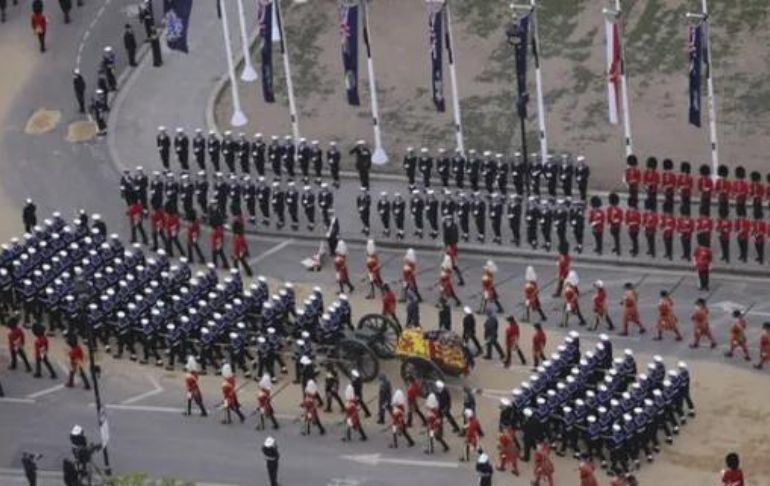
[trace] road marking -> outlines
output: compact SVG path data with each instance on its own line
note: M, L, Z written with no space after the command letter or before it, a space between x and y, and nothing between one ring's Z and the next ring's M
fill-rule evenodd
M25 471L20 468L0 468L0 475L7 476L25 476ZM37 470L38 477L57 478L62 478L62 472L54 470Z
M27 395L27 399L35 399L43 396L61 390L66 386L63 384L59 384L31 394Z
M82 55L85 45L85 44L90 36L91 31L95 26L98 21L104 13L106 11L106 7L110 4L112 0L105 0L105 2L100 8L97 12L95 16L90 23L88 27L84 32L82 36L81 40L78 46L76 59L75 64L75 68L79 70L81 65Z
M152 375L147 375L148 379L154 387L154 389L137 395L129 398L121 402L121 405L129 405L135 403L144 399L158 394L163 392L164 390L157 381Z
M0 399L0 403L13 403L28 404L35 403L34 399L25 398L3 397L1 398Z
M151 412L174 413L180 414L184 412L183 408L169 407L155 406L135 405L113 404L106 404L104 408L116 410L137 411ZM95 403L91 403L90 406L95 407Z
M288 246L294 243L295 239L290 239L278 244L257 256L249 261L250 264L256 264L260 262L270 256L282 250Z
M459 464L455 462L439 461L432 461L405 459L389 458L383 457L380 453L374 454L346 455L340 456L341 458L362 464L373 466L376 466L381 463L386 464L393 464L425 467L448 468L459 468Z

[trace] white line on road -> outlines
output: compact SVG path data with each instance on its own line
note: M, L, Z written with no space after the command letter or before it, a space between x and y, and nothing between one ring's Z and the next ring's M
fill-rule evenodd
M144 399L158 394L163 392L164 390L153 376L147 375L148 378L154 387L154 389L137 395L129 398L121 402L121 405L129 405L135 403Z
M66 386L63 384L58 384L53 386L39 391L28 395L27 396L28 399L35 399L60 390Z
M75 69L80 69L80 66L82 58L82 53L84 49L85 44L90 36L91 31L95 26L98 21L105 11L107 6L111 3L112 0L105 0L105 2L100 8L97 12L95 16L90 23L88 27L84 32L78 47L76 59L75 64Z
M25 477L25 473L23 469L19 468L0 468L0 476L11 477L18 477L20 478ZM53 479L61 478L63 475L61 471L51 470L37 470L38 477ZM230 483L201 482L197 481L194 483L198 486L236 486Z
M118 410L151 412L174 413L180 414L185 411L181 408L171 407L153 406L135 405L113 404L107 404L104 406L108 409ZM96 405L91 402L90 406L93 407Z
M3 397L1 398L0 399L0 403L13 403L28 404L35 403L34 399L25 398Z
M290 239L278 244L257 256L249 261L250 264L256 264L260 262L270 256L282 250L288 246L294 243L295 240Z
M361 464L376 466L381 463L388 464L393 464L426 467L449 468L458 468L459 464L455 462L439 461L432 461L405 459L391 458L382 457L381 454L375 454L345 455L339 457Z

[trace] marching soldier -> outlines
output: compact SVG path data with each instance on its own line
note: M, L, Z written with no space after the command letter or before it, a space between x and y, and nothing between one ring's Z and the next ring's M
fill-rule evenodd
M192 145L193 155L200 171L205 171L206 167L206 140L203 135L201 129L195 129L195 135L192 141Z
M405 234L404 230L405 214L405 210L406 204L400 193L395 193L393 203L392 201L391 207L396 228L396 235L399 240L403 240Z
M334 263L337 283L339 287L339 293L344 294L344 287L347 286L351 294L354 290L353 284L351 284L346 260L347 252L347 247L344 241L340 240L337 244L335 251Z
M222 267L229 270L229 265L224 252L224 216L217 210L216 205L212 204L210 207L209 221L212 227L210 239L211 240L210 244L212 252L212 261L213 265L217 266L218 260L222 259Z
M369 299L373 299L375 294L375 288L376 288L383 292L383 282L381 274L381 269L379 260L376 249L375 243L373 239L369 239L367 242L366 251L367 255L366 260L366 266L368 281L369 279L370 291L365 298Z
M420 150L420 156L417 162L417 167L420 174L422 178L423 187L427 189L430 185L431 175L433 167L433 159L430 155L428 149L423 146Z
M765 363L770 362L770 322L765 322L762 326L763 332L760 339L759 361L754 366L755 369L762 369Z
M250 172L251 146L246 137L245 133L241 132L237 141L234 143L235 147L236 156L243 174L249 174Z
M698 245L711 247L711 236L713 228L713 222L709 216L702 213L697 220L695 224L696 234L696 240Z
M281 190L279 182L273 182L272 187L271 205L273 213L277 216L276 228L280 230L285 226L285 194L283 190Z
M764 220L754 220L752 224L752 231L756 254L756 261L761 264L764 264L765 256L765 242L768 231L768 223Z
M649 157L646 162L646 168L642 175L642 183L646 192L645 207L654 212L657 212L657 200L658 188L660 184L660 175L657 170L658 166L658 160L654 157Z
M544 162L543 161L542 170L543 176L545 180L548 195L551 197L556 197L559 178L559 166L554 162L552 157L548 156Z
M252 271L248 261L249 255L248 245L244 233L244 225L241 218L236 218L233 223L233 241L232 239L233 251L232 257L234 269L238 269L240 263L248 277L252 277Z
M380 193L380 197L377 203L377 209L383 229L383 234L386 238L390 236L390 225L391 207L387 192L384 191Z
M403 392L400 390L396 390L393 396L391 412L392 424L391 428L393 440L389 447L394 448L398 448L398 435L403 436L407 441L408 446L410 447L414 446L414 442L407 429L405 414L406 405Z
M368 146L363 140L359 140L355 148L351 150L350 154L355 154L356 158L355 167L359 175L361 185L369 190L369 175L372 163L372 154Z
M320 185L322 183L323 163L323 153L320 147L320 144L318 140L312 140L309 155L315 177L314 181L316 185Z
M582 253L584 237L585 219L585 201L577 201L570 206L570 223L573 228L573 233L575 240L575 252L579 254Z
M593 284L595 291L592 299L594 314L594 324L591 330L595 332L602 321L605 321L610 331L614 329L614 325L610 317L607 304L607 294L602 280L598 280Z
M515 350L519 358L522 365L526 365L526 360L519 344L520 331L519 326L514 316L510 315L506 318L508 324L505 331L505 350L506 350L504 363L504 367L506 368L510 367L512 356L512 351Z
M231 173L235 173L235 142L232 138L232 132L227 130L224 134L224 137L221 142L221 154L227 168Z
M763 210L762 205L765 194L765 189L762 183L761 175L758 171L753 171L750 176L751 182L749 186L748 195L752 201L752 211L754 219L763 219Z
M444 222L448 221L452 221L454 224L454 218L457 211L457 207L458 205L450 190L445 188L443 191L443 197L440 203L440 213Z
M310 149L305 138L300 138L296 150L296 154L297 159L303 179L303 184L309 183L310 173Z
M469 149L469 157L467 161L467 170L471 191L476 192L479 190L479 182L481 167L481 161L478 157L475 149Z
M200 264L206 264L205 258L199 245L198 241L200 234L200 223L198 219L196 210L193 210L187 213L187 220L188 222L186 235L187 247L187 252L186 254L189 261L195 265L196 260L195 257L197 253Z
M423 220L425 203L418 189L414 189L412 192L412 197L410 201L410 212L412 216L414 227L414 235L422 239L423 235L424 224Z
M493 243L502 244L501 230L503 211L503 203L497 192L492 193L492 199L489 207L490 217L493 235Z
M621 306L623 307L622 330L620 334L622 336L628 336L628 332L629 324L634 324L638 326L640 334L643 334L647 331L641 322L638 307L638 295L631 281L624 284L624 293L621 302Z
M281 162L283 165L289 178L294 180L295 174L295 161L296 155L295 146L291 136L288 135L284 137L284 141L280 148L280 154Z
M529 176L530 194L539 197L541 196L540 183L543 176L543 164L541 160L540 155L536 153L531 153L529 161Z
M687 214L683 214L677 218L677 230L680 235L680 239L683 253L682 255L682 259L689 261L691 258L692 235L694 230L694 220Z
M331 224L331 215L333 211L334 203L334 198L333 194L329 188L327 183L322 183L317 198L318 205L320 210L324 226L327 230Z
M472 196L472 200L471 204L477 233L477 238L479 242L484 243L485 239L486 213L486 204L477 191Z
M601 199L597 196L593 196L591 199L591 209L589 213L589 223L591 227L595 242L595 246L594 251L601 256L603 248L603 236L605 221L605 214L601 207Z
M564 288L561 295L564 301L562 327L568 327L569 314L573 314L578 316L580 326L585 326L586 322L581 312L579 305L579 292L578 287L579 281L577 273L574 270L569 272L569 273L564 281Z
M452 299L458 307L462 304L456 294L452 280L453 275L453 271L452 269L453 265L451 257L445 254L444 259L441 265L439 280L440 295L440 299L446 301Z
M35 366L35 371L33 376L36 378L41 378L42 365L44 364L50 375L51 379L57 379L57 376L48 358L49 344L48 338L46 337L45 326L41 323L35 323L32 327L32 331L35 336L34 346Z
M451 162L444 148L440 148L438 151L438 156L436 162L436 166L437 172L441 181L442 187L446 188L449 186L449 182L451 170Z
M497 178L497 165L494 159L493 159L491 151L484 151L481 170L484 180L485 187L488 194L494 192L495 183Z
M188 158L189 156L189 139L182 128L178 127L176 130L176 135L174 139L174 148L178 163L179 163L183 171L189 170Z
M745 312L735 308L732 315L735 320L730 329L730 349L726 352L724 356L732 358L736 348L740 348L743 352L745 361L751 361L750 355L748 350L746 334L747 324L745 318Z
M436 239L438 235L438 225L439 207L439 203L432 189L428 189L427 192L426 211L426 215L430 228L430 236L432 239Z
M231 413L234 412L239 418L241 423L245 421L245 417L240 409L240 404L238 400L235 378L230 364L226 363L222 366L221 373L223 380L221 386L223 397L223 403L225 410L225 419L220 423L225 424L231 424L232 422Z
M516 193L509 196L507 207L507 216L512 236L511 243L515 244L518 248L520 245L520 234L522 211L522 203L520 194Z
M299 194L296 188L296 185L294 181L290 181L287 186L287 190L285 192L285 197L286 205L289 215L291 221L290 225L292 230L297 231L299 228Z
M693 342L690 346L690 348L698 348L701 338L705 337L710 341L712 350L717 344L710 330L709 317L709 311L706 304L706 300L702 298L698 298L695 303L695 307L692 313L691 318L694 330L694 338Z
M557 248L561 248L569 245L567 239L567 228L570 212L569 206L571 201L559 199L554 209L553 214L558 242L557 243Z
M664 213L661 218L661 227L664 246L664 257L670 260L673 260L673 240L677 225L675 217L670 213Z
M253 161L258 177L262 177L265 176L266 150L266 146L261 133L256 133L253 138L250 147L251 158Z
M188 356L185 368L186 372L185 377L185 383L187 394L187 407L183 415L190 416L192 411L192 404L194 401L200 410L200 416L205 417L208 415L203 403L201 391L199 385L199 368L197 362L193 356Z
M445 220L444 243L444 254L449 257L451 264L451 269L457 276L459 286L464 286L464 281L463 276L458 264L458 248L457 246L459 238L457 227L452 220L447 218Z
M271 141L267 148L267 156L269 161L275 178L281 178L282 172L282 149L278 137L274 135L275 136L271 136Z
M738 260L744 263L746 263L748 259L748 243L751 232L753 228L753 224L747 218L740 218L734 221L736 235L738 243L739 253Z
M709 273L711 268L712 258L712 253L710 248L705 246L699 246L695 251L693 257L693 262L699 278L699 290L703 290L707 291L709 288Z
M79 374L83 383L84 389L89 390L90 388L90 384L84 369L84 365L85 359L83 350L78 342L76 333L67 333L67 343L69 347L68 355L69 363L69 374L67 382L65 384L66 387L70 388L74 387L74 379L76 374Z
M459 148L455 150L455 154L451 160L451 171L454 176L455 184L458 189L464 189L464 185L466 168L466 160Z
M674 312L674 303L667 289L660 292L660 299L658 303L657 337L652 338L657 341L662 340L663 332L666 331L670 331L674 333L676 337L676 341L681 341L682 337L678 328L678 318Z
M130 204L127 212L131 226L131 243L136 243L137 239L137 230L142 238L143 245L148 245L148 239L143 224L142 206L138 199L133 199Z
M272 200L272 193L271 186L265 183L264 177L260 177L256 192L257 190L257 200L262 218L262 224L265 226L269 226L270 222L270 212Z
M585 201L587 198L587 193L588 183L590 176L590 169L587 164L584 156L577 156L577 165L574 170L575 176L575 181L578 187L579 196L581 201Z
M543 321L548 319L543 311L539 296L539 289L537 281L537 274L532 266L528 266L525 271L524 301L525 307L525 321L530 322L531 312L538 312Z
M747 213L747 201L749 194L750 187L746 180L746 170L742 165L735 168L735 174L736 180L734 180L729 188L733 196L734 194L735 201L736 215L739 217L746 217Z
M686 215L690 215L691 207L691 197L694 184L691 174L691 167L690 163L685 161L680 164L680 172L677 176L676 187L679 194L680 202L680 214Z
M499 191L503 196L507 195L507 189L509 173L509 167L508 162L504 159L502 154L498 153L496 156L497 163L496 184Z
M332 404L333 400L338 404L341 412L344 412L345 407L338 392L339 388L339 377L333 363L329 361L326 364L326 368L324 388L325 392L326 404L325 412L329 413L332 412Z
M134 191L136 192L138 199L142 206L143 211L146 211L148 207L148 177L144 172L142 166L137 166L135 174L133 180Z
M716 223L716 229L721 250L721 261L729 263L730 258L730 249L731 235L733 224L731 220L724 218L719 218Z
M620 200L619 196L614 192L609 194L608 198L610 206L607 209L606 214L607 222L610 227L610 233L613 239L613 247L611 253L618 255L621 255L620 242L620 234L621 226L623 223L623 210L619 208Z
M241 192L243 195L249 217L249 222L256 225L257 219L256 211L257 195L257 187L255 183L251 181L249 174L243 176L241 186Z
M327 162L329 166L330 174L332 178L334 188L340 188L340 167L341 155L337 147L336 142L333 141L329 143L330 147L326 154Z
M272 380L270 375L265 372L260 379L258 387L257 398L257 411L259 414L259 422L256 428L258 430L264 430L266 425L264 419L268 419L272 422L273 430L279 429L279 425L276 419L271 397L272 389Z
M573 177L575 173L575 167L572 159L569 154L563 154L561 164L559 168L559 180L561 184L563 194L567 197L572 198Z
M469 239L470 224L471 202L463 191L459 195L459 200L457 208L460 230L462 234L463 241L467 242Z
M482 269L483 272L481 281L482 289L481 298L479 308L479 314L485 311L490 303L494 304L498 313L504 312L503 308L499 300L499 297L495 287L494 276L497 272L498 268L492 260L488 260Z
M173 258L174 252L173 253L174 247L178 249L181 255L185 255L184 250L178 238L180 227L179 217L176 208L172 205L167 203L166 208L163 225L165 232L165 248L168 255Z
M209 157L211 163L214 169L214 172L220 172L220 165L221 143L215 132L211 130L208 135L207 144L207 150Z
M156 138L156 145L159 152L160 157L162 165L166 169L170 169L169 160L171 141L168 135L164 126L160 126L158 129L158 134Z
M656 255L656 234L658 226L658 215L653 208L654 207L648 205L646 210L642 216L642 223L644 227L647 244L647 255L648 255L654 258Z
M416 276L417 271L416 268L417 261L416 260L416 255L413 249L409 248L406 252L404 259L404 264L402 268L402 296L401 300L402 302L406 300L406 295L410 292L416 297L418 301L422 301L417 285Z
M356 430L359 434L362 441L366 441L367 437L361 423L358 411L359 405L358 401L356 398L353 386L349 384L346 388L345 395L346 403L345 401L346 429L345 437L342 438L343 441L352 441L352 432Z
M195 185L190 179L188 174L184 173L181 177L181 186L180 190L182 197L182 207L185 214L191 211L194 207Z
M663 210L664 214L672 214L674 211L674 199L677 187L677 176L673 171L673 162L670 158L663 159L663 172L661 176L661 185L664 197Z
M304 185L303 192L301 198L301 202L307 222L307 229L312 232L315 228L315 195L310 185Z
M700 175L697 181L697 187L700 194L700 205L699 214L704 215L710 215L712 193L715 189L710 166L704 164L700 166L699 173Z

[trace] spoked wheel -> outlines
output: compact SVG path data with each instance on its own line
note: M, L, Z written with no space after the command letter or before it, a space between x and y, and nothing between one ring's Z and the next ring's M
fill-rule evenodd
M367 329L372 331L376 337L370 344L372 348L380 359L391 359L395 356L395 352L398 340L401 333L401 328L399 324L393 320L380 314L369 314L362 317L358 323L358 330Z
M354 368L359 372L363 381L368 382L372 381L378 376L379 370L379 362L377 357L373 350L360 341L353 339L342 339L338 344L336 348L336 356L340 368L347 377L351 377L351 372Z
M404 359L401 368L401 376L405 383L408 383L409 377L414 377L421 383L424 396L426 396L430 393L437 393L438 391L435 385L436 380L445 381L445 375L436 364L423 358L415 357Z

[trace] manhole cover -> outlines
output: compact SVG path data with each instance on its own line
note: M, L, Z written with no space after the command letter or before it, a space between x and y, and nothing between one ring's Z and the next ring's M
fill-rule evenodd
M25 133L31 135L40 135L52 131L58 124L61 118L61 112L57 110L49 110L42 108L34 113L27 122L25 129Z

